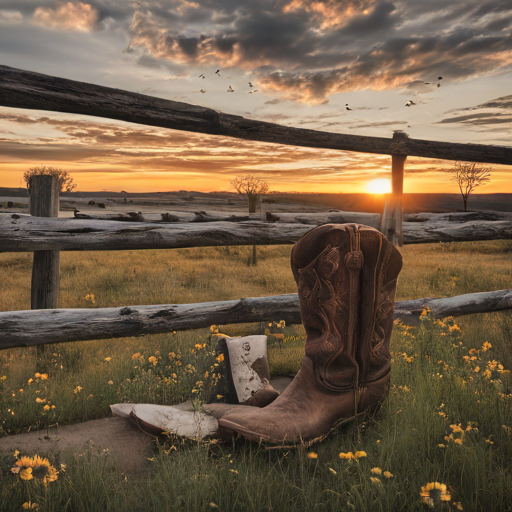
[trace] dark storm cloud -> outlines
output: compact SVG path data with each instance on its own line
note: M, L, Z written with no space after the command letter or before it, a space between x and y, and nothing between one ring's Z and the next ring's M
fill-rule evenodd
M134 61L145 67L157 67L159 62L182 68L207 64L221 68L235 67L252 72L262 91L279 93L281 97L313 104L325 103L331 94L366 89L379 90L402 88L420 95L432 91L421 82L431 82L441 75L447 83L499 72L512 62L512 5L509 0L450 2L443 0L418 1L411 0L255 0L246 3L233 0L88 0L71 2L75 7L64 9L70 2L57 3L46 0L3 0L2 9L21 12L27 19L35 15L38 7L48 20L58 15L62 28L84 30L104 30L108 19L114 20L131 40L129 48L142 50L133 55ZM0 43L9 46L9 37L0 35ZM85 12L94 14L86 24ZM26 48L35 47L32 41Z

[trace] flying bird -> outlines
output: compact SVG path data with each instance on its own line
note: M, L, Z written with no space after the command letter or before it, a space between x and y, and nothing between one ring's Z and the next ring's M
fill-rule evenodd
M439 75L438 80L437 84L436 84L438 88L441 87L440 81L444 78L440 76ZM434 82L424 82L424 84L430 85L434 85L436 83Z
M204 89L200 89L201 94L202 93L206 93L206 90Z
M220 70L219 69L214 73L220 76Z
M346 106L346 110L352 110L348 105L347 103Z
M409 107L413 105L416 105L415 101L414 103L413 100L409 100L405 105L405 106Z
M206 75L203 74L199 75L199 77L200 78L204 79L206 77L204 76Z
M234 90L230 84L229 87L227 91L228 92L234 92Z
M248 92L248 94L250 94L258 92L258 91L259 90L255 89Z
M251 82L250 82L248 83L249 87L251 87L252 89L253 85Z

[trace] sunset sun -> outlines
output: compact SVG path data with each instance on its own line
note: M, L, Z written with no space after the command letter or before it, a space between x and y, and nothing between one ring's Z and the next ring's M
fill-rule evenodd
M366 189L368 193L375 194L383 194L391 192L391 181L388 179L376 179L371 181L366 184Z

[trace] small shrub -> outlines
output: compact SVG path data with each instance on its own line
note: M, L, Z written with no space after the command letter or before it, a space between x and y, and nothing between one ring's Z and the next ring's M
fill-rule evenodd
M92 206L96 204L94 200L91 200L87 203Z
M99 203L97 204L98 208L104 208L102 209L106 208L106 207L104 203Z

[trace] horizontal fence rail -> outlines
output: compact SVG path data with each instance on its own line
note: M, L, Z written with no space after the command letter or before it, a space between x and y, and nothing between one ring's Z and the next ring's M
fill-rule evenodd
M236 245L270 245L293 244L315 225L308 224L255 221L241 222L169 223L121 222L102 220L85 220L58 218L46 218L15 214L0 214L0 252L29 252L41 250L73 251L80 250L118 250L161 249ZM512 214L489 212L469 212L445 214L417 214L415 221L403 222L404 244L502 239L512 239Z
M340 134L282 126L277 124L247 119L239 116L225 114L212 109L135 93L22 70L6 66L0 66L0 106L62 112L94 116L165 128L233 137L248 140L289 145L390 155L406 155L439 159L468 161L512 165L512 147L440 142L405 138L396 139Z
M208 327L214 325L280 320L284 320L289 324L301 324L298 294L274 296L192 304L133 306L117 308L30 310L24 311L0 312L0 349L5 349L55 343L137 336ZM395 317L409 324L417 323L423 309L429 307L434 317L458 316L467 314L491 312L512 309L512 290L501 290L492 292L475 293L445 298L426 298L395 302Z

